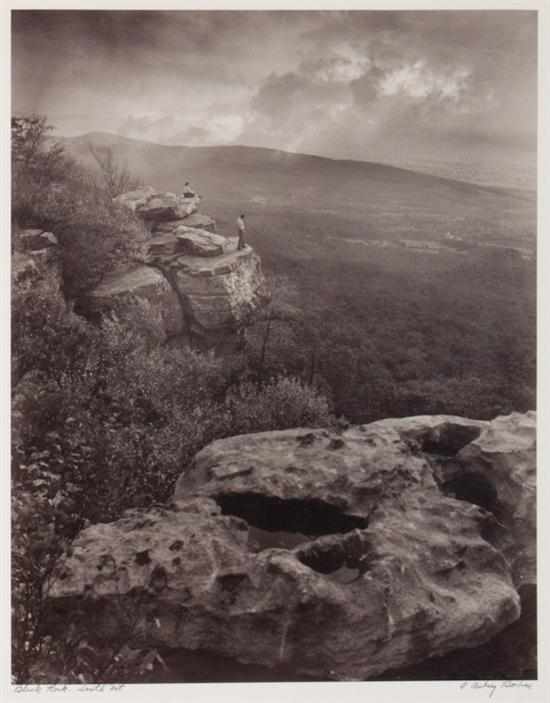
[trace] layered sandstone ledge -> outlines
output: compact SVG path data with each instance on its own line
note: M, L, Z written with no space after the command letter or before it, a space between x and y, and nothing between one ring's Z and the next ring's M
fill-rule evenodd
M146 245L141 264L128 271L118 272L108 276L90 295L86 304L93 310L104 313L114 310L121 315L148 307L161 321L166 338L179 335L195 336L210 345L242 329L268 301L269 294L259 258L249 246L237 252L237 240L216 233L216 224L212 218L197 212L201 198L189 189L182 194L160 193L149 187L118 196L117 201L128 207L146 222L151 231L151 236Z

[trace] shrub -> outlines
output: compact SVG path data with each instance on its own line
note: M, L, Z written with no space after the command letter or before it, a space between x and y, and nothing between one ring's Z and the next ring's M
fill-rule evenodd
M228 435L269 430L276 430L302 426L315 427L326 426L332 422L327 399L315 389L294 378L280 376L263 385L250 382L244 382L228 393L225 404L229 417Z
M34 277L15 284L12 289L11 327L12 355L12 380L13 388L29 371L42 371L49 377L56 378L66 368L77 363L82 355L86 353L88 337L94 332L82 318L68 312L67 306L59 287L60 281L54 269L41 272L39 277Z

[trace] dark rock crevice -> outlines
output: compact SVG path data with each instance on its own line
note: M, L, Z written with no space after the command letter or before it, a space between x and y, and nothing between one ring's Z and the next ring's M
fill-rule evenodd
M232 515L242 518L250 525L261 530L303 534L316 537L349 532L355 529L366 529L368 522L365 517L347 514L338 508L322 500L313 498L305 499L290 498L286 499L251 492L249 493L230 493L218 494L215 498L224 515Z
M367 572L369 563L373 556L368 539L364 533L354 531L342 537L333 537L321 538L295 549L295 554L299 561L313 570L325 575L332 574L344 568L357 570L358 576Z
M476 425L466 425L450 422L445 422L440 425L423 430L403 433L406 439L413 441L421 451L430 454L446 457L456 456L463 448L478 438L481 434L482 428Z
M196 321L193 315L191 306L189 302L181 292L176 282L175 277L170 271L159 266L151 265L151 267L159 271L164 277L174 292L178 302L181 313L182 329L182 334L174 335L178 337L185 336L192 342L194 330L196 325Z
M455 498L459 500L471 503L483 508L488 511L493 513L497 513L499 508L498 491L494 484L485 476L481 473L476 471L462 471L441 485L441 489L444 494Z

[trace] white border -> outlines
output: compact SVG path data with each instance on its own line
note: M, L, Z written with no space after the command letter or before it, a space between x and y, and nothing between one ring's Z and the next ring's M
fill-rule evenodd
M0 477L5 508L1 511L3 548L0 556L2 623L0 696L4 700L34 700L36 695L46 701L84 701L108 698L119 701L190 701L200 703L221 700L225 703L240 703L247 701L290 703L314 700L318 703L332 703L336 697L342 701L388 703L409 701L445 703L455 701L490 701L537 702L550 700L548 669L549 632L549 611L542 596L550 585L548 545L545 533L548 523L546 516L549 480L545 475L549 447L545 436L548 425L546 402L550 389L550 378L544 355L548 339L547 316L548 290L544 275L548 256L545 226L548 221L548 206L544 196L549 196L548 161L549 138L546 132L550 86L548 59L550 0L527 1L517 0L476 2L469 0L459 2L429 1L374 2L296 1L263 2L259 0L183 2L128 2L99 0L14 2L0 0L0 49L2 53L2 106L6 111L2 125L0 185L3 197L0 278L0 318L5 335L0 350L4 374L1 379L2 421L0 425L2 454ZM497 687L491 696L491 689L462 688L458 682L409 682L226 684L129 685L116 694L109 693L107 685L103 693L88 693L72 690L68 693L51 693L43 689L40 694L16 693L10 684L9 575L10 538L9 533L9 380L10 357L9 334L10 305L9 292L9 173L10 57L10 9L122 9L187 10L191 9L278 10L368 10L474 10L539 10L539 47L538 258L538 357L538 571L539 593L539 679L529 689Z

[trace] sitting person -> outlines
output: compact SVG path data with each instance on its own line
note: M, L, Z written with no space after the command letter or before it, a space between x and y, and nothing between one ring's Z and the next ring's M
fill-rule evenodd
M191 198L196 196L196 195L195 191L191 188L189 181L186 181L184 185L183 192L184 199L185 198Z

